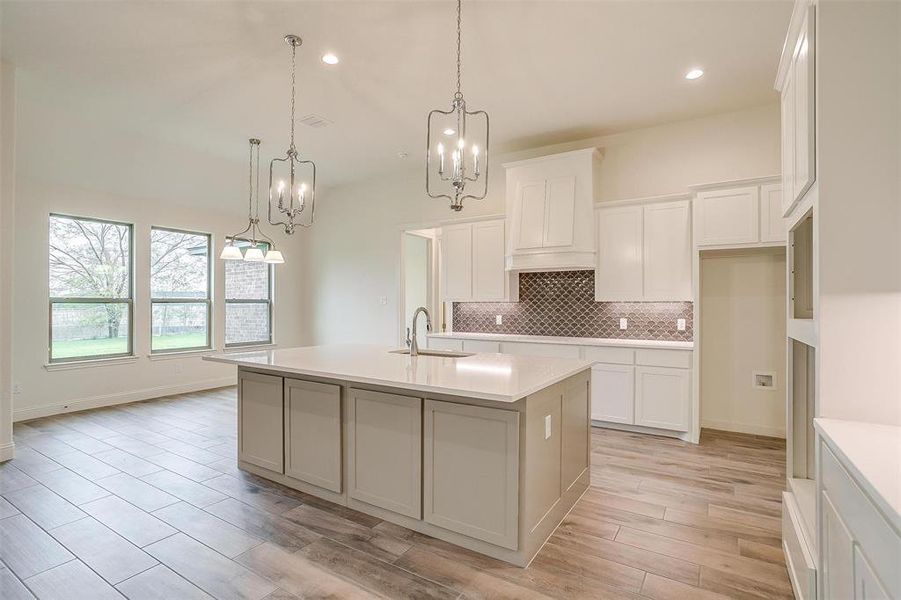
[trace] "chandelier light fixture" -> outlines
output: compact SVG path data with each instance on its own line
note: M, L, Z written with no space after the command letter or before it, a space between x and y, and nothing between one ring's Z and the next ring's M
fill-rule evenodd
M285 42L290 46L292 58L290 144L283 157L274 159L270 162L269 177L269 195L268 218L270 224L284 227L286 234L290 235L294 233L296 226L309 227L313 223L315 208L316 165L311 160L301 160L295 145L296 64L296 51L302 44L302 39L296 35L290 34L285 36Z
M428 195L432 198L442 198L450 200L450 209L461 212L465 199L481 200L486 197L488 189L488 164L489 118L485 111L468 111L461 88L461 58L462 0L457 0L456 43L456 92L453 97L450 110L433 110L428 114L427 130L426 187ZM467 191L466 184L471 184Z
M274 241L264 233L259 226L259 148L261 143L259 139L252 138L248 141L250 146L249 169L249 194L248 225L242 232L226 237L226 243L220 255L220 259L227 260L242 260L248 262L261 262L275 264L285 263L282 253L276 249ZM243 253L237 242L244 240L249 242ZM264 255L262 245L268 246Z

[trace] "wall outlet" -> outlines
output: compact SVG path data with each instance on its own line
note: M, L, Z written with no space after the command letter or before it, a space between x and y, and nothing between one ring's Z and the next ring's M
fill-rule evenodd
M502 315L496 315L496 325L502 325L503 322Z
M622 330L626 330L628 327L628 322L627 318L620 318L619 321L619 329Z
M388 300L387 296L379 296L378 299L378 303L383 306L385 306L388 304Z
M545 441L551 437L552 429L552 419L551 415L545 415Z
M683 331L683 333L686 329L686 319L682 318L678 318L680 319L677 319L677 330L679 331Z

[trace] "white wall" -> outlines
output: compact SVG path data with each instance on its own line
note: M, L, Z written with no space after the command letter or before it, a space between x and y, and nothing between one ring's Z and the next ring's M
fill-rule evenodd
M700 273L700 342L701 346L700 385L701 426L722 430L785 437L785 343L786 261L784 252L743 251L702 256ZM756 371L770 371L776 373L776 387L770 390L756 389L752 386L752 373Z
M819 399L821 416L901 425L901 175L901 5L896 2L820 2L817 12L817 119L819 271Z
M310 324L315 344L353 341L389 344L398 343L398 292L400 237L404 224L409 228L431 226L451 219L504 214L504 177L503 162L591 146L602 147L604 154L600 168L600 202L686 191L689 184L779 174L779 105L772 105L603 137L492 157L489 196L482 202L467 202L462 213L451 213L445 201L428 199L424 192L424 175L417 160L405 171L328 190L317 212L318 223L311 231L308 252Z
M13 449L12 432L12 331L12 301L14 229L13 225L15 196L15 69L10 65L0 62L0 461L12 458Z
M213 346L222 347L224 327L224 266L217 257L226 236L246 226L246 165L206 156L194 156L193 150L160 148L160 144L107 128L102 118L88 121L72 113L76 125L68 129L60 119L68 110L64 93L54 102L44 96L48 83L32 76L17 81L18 127L13 298L13 380L20 390L13 398L15 420L233 383L236 374L233 367L204 362L197 356L150 360L149 234L152 224L212 233L214 241ZM135 249L134 362L68 370L47 370L48 322L48 215L52 212L117 220L134 223ZM284 347L304 344L303 262L301 256L303 230L290 239L270 227L287 262L276 267L275 341ZM128 184L120 174L142 172ZM223 191L221 181L231 181L234 174L234 188ZM94 128L94 136L83 137L85 130ZM86 178L73 175L83 171L92 175ZM73 150L63 157L60 147ZM42 147L56 148L47 154ZM117 174L105 180L104 173Z
M411 324L414 311L420 306L429 307L429 272L430 268L429 261L430 257L429 248L431 242L428 238L411 234L404 234L404 291L405 295L404 310L405 315L404 323ZM417 338L421 348L427 347L426 338L427 332L424 326L418 330Z

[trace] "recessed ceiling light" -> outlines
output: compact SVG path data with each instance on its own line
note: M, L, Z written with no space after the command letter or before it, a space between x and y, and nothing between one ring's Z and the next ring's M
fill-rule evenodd
M455 132L455 130L451 128L448 128L444 130L444 134L449 136L454 134Z
M331 53L327 53L321 56L321 60L325 63L330 65L339 64L339 58L335 54Z
M689 80L694 80L698 79L704 75L703 69L695 68L686 73L685 78Z

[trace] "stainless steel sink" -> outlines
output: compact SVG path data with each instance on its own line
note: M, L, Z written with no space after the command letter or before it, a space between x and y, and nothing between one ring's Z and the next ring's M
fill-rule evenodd
M419 355L452 358L460 358L472 356L475 354L471 353L444 350L422 349L418 351ZM390 353L410 355L410 349L401 349L399 350L390 351Z

